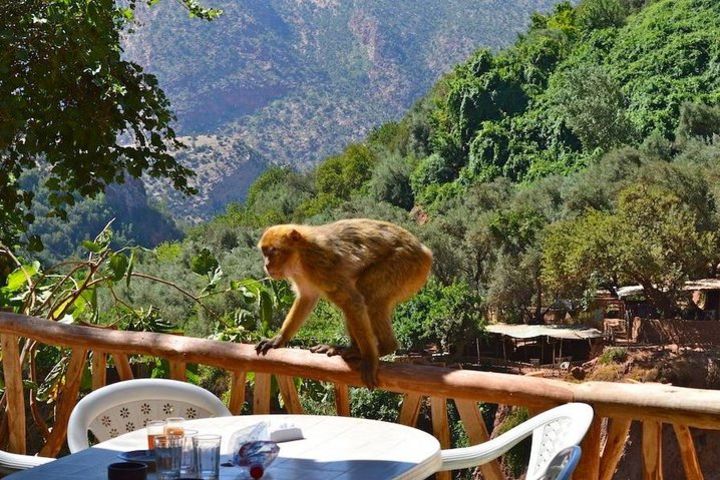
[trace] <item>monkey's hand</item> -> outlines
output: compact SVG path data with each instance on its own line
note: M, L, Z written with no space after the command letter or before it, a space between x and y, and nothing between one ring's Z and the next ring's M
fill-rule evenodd
M282 347L285 343L280 335L277 335L270 339L264 339L259 342L255 347L257 354L261 354L265 355L269 350Z
M362 358L360 361L360 365L361 377L366 386L371 390L378 386L377 372L378 368L378 359L374 357L368 358Z

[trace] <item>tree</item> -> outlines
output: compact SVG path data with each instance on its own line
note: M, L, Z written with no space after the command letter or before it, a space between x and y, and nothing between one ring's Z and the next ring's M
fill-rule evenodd
M619 0L585 0L578 6L578 11L579 23L589 30L615 27L619 27L623 25L628 14L627 7L623 1Z
M620 145L630 143L634 136L633 127L626 115L627 100L621 90L619 83L601 66L581 66L564 73L559 80L561 86L556 95L556 101L568 125L587 150L598 148L607 150Z
M680 297L684 282L690 278L706 274L709 267L717 262L717 236L709 224L706 228L693 207L670 190L659 185L635 184L620 191L615 214L592 211L577 219L556 224L550 229L543 246L543 278L558 295L577 295L582 287L586 289L602 285L614 287L628 283L642 284L646 296L662 316L672 316L678 312L677 301Z
M399 342L402 348L415 351L422 350L427 344L434 344L445 352L457 357L463 354L465 345L478 336L482 329L482 300L465 282L459 281L446 286L432 279L419 293L408 301L399 305L394 314L393 325Z
M137 0L117 3L112 0L0 0L0 52L0 172L0 241L11 244L34 218L30 210L33 194L18 182L23 172L38 166L49 173L44 185L50 192L48 199L52 207L51 214L65 217L64 207L75 202L74 194L93 197L112 183L123 183L126 174L136 178L144 174L169 179L175 188L187 194L195 192L186 182L193 173L174 159L172 150L182 147L170 125L173 118L169 102L153 75L145 73L140 65L122 59L121 34L130 26ZM212 20L220 11L201 7L196 0L180 0L192 16ZM25 239L33 247L40 248L39 240Z
M379 201L383 201L407 210L411 210L414 204L414 197L411 185L410 177L412 170L412 163L399 156L397 153L391 153L382 158L372 172L372 177L369 184L370 190L375 198Z
M704 141L710 141L715 136L720 134L720 107L694 103L686 102L681 105L678 126L675 132L677 142L686 142L694 137Z
M329 158L319 165L316 171L316 186L319 193L331 195L336 198L347 200L352 192L361 188L371 177L373 168L377 162L376 155L364 144L352 144L340 155Z

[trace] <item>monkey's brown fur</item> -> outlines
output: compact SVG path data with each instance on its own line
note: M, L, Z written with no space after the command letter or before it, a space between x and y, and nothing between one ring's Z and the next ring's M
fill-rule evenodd
M364 382L371 388L377 386L378 357L394 352L397 347L391 324L392 311L397 304L415 294L426 283L432 262L432 252L405 229L391 223L366 219L350 219L320 226L294 225L279 225L268 228L261 237L258 245L265 259L265 270L274 279L289 279L297 296L279 332L275 337L261 341L256 347L258 354L283 346L293 337L322 296L338 306L344 314L347 331L351 339L350 348L342 350L326 346L318 346L312 350L332 355L340 353L344 358L360 357L361 374Z

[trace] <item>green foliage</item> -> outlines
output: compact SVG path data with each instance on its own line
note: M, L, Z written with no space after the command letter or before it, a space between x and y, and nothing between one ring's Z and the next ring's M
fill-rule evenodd
M191 258L190 263L190 267L193 272L200 275L206 275L216 270L219 265L217 260L208 248L203 248L199 253Z
M527 438L519 443L504 455L503 462L510 471L512 475L517 477L524 472L528 464L530 457L531 439ZM498 435L505 433L514 427L528 420L530 417L528 410L522 406L511 410L500 425L497 427Z
M466 283L460 282L445 286L431 279L424 289L410 300L397 308L393 322L397 338L402 348L418 351L428 344L436 344L445 352L461 356L466 341L474 339L481 329L482 320L480 307L481 299L473 293Z
M642 284L646 294L660 312L671 316L677 309L675 301L680 297L682 285L689 278L707 274L707 266L717 263L717 239L714 228L686 201L655 181L655 185L637 184L625 188L618 195L616 213L590 211L577 219L559 223L552 227L546 239L543 261L545 281L560 294L578 295L578 289L587 289L599 285L614 287L624 284Z
M598 362L604 365L608 365L614 363L623 363L627 359L628 353L627 348L623 347L611 347L609 348L605 348L602 354L598 358Z
M620 0L583 0L578 7L578 22L587 30L591 30L615 27L619 27L623 25L628 12L624 3Z
M411 183L413 192L417 195L422 194L427 188L449 182L454 179L454 172L447 163L440 155L436 153L425 158L420 161L413 171L411 177Z
M584 148L590 151L598 147L606 151L624 144L631 144L634 139L633 126L625 115L627 101L618 82L611 77L602 67L582 65L578 68L565 72L558 80L561 84L560 91L554 96L562 112L560 118L564 114L567 124L575 135L580 139Z
M369 189L372 195L379 201L388 203L406 210L410 210L414 205L414 197L410 177L412 170L412 163L404 159L398 155L387 155L381 159L373 170L372 177L369 182Z
M379 390L370 390L363 388L353 388L350 395L351 407L351 414L353 417L366 418L391 422L395 422L399 414L400 407L402 400L402 396L396 393Z
M318 166L315 173L316 177L315 181L317 189L320 194L326 194L339 199L348 199L351 192L360 189L370 178L372 169L376 162L376 158L372 151L366 146L361 144L355 144L349 146L341 155L328 158Z
M711 141L715 135L720 135L720 107L702 104L686 102L681 105L678 126L675 132L676 139L681 142L687 141L694 138L704 141Z

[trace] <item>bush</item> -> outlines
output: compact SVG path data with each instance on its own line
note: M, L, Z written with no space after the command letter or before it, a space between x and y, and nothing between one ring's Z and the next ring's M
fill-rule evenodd
M621 347L613 347L609 348L606 348L600 356L598 362L604 365L608 365L614 363L621 363L625 362L628 356L627 348Z
M519 443L504 455L503 462L505 466L509 469L514 478L519 476L525 469L529 461L531 444L531 439L527 438ZM529 413L527 409L522 406L517 408L513 408L501 424L497 428L499 436L529 419Z

